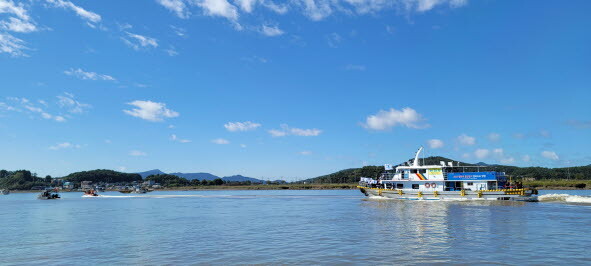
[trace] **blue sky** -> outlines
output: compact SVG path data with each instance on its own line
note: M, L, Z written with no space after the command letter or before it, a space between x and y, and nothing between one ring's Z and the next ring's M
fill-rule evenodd
M410 158L419 146L425 146L427 155L440 155L464 161L557 167L590 164L591 100L591 20L586 11L591 9L591 1L358 0L162 0L128 1L46 0L20 1L0 0L0 169L29 169L43 175L61 176L74 171L102 168L133 172L158 168L166 172L209 172L220 176L238 174L267 179L283 178L289 180L311 177L350 167L398 163Z

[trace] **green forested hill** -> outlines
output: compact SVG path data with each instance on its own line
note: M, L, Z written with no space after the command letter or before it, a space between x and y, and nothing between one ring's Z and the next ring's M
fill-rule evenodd
M86 171L72 173L62 178L65 180L78 183L82 181L102 182L113 183L126 183L136 181L142 181L142 178L139 174L123 173L111 170L100 169L96 170Z

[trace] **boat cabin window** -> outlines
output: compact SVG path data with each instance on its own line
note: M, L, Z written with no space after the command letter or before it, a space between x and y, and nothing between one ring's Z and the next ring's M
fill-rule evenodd
M396 185L397 189L403 189L404 188L404 184L400 183L397 183Z
M411 171L410 169L411 173L417 173L417 169L411 169Z
M426 169L419 169L419 173L424 174L426 173Z
M473 182L467 182L468 187L469 186L472 186L473 184Z
M419 189L419 184L412 184L412 189Z

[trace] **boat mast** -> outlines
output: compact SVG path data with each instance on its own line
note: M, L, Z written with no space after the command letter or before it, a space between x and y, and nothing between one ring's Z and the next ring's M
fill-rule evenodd
M416 153L415 156L413 163L414 168L419 166L419 155L420 153L423 149L423 147L421 146Z

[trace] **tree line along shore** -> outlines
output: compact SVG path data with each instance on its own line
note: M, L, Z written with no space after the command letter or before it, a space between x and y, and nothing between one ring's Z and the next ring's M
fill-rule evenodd
M115 190L121 187L136 185L143 186L150 186L155 189L178 190L213 189L246 189L250 190L275 189L354 189L360 177L376 177L385 170L383 166L366 166L359 168L352 168L321 176L289 183L281 182L254 183L250 181L226 181L219 178L212 180L201 180L195 179L191 180L171 174L161 174L151 175L144 178L136 173L125 173L102 169L72 173L66 176L57 178L49 176L41 177L27 170L20 170L14 171L0 170L0 189L17 190L29 190L42 189L46 187L59 187L66 190L78 189L82 188L84 182L109 189ZM482 171L493 171L504 172L513 180L522 182L524 185L539 189L591 189L591 165L563 168L527 167L508 166L504 165L470 164L456 161L457 166L480 166ZM425 164L437 165L441 161L451 161L450 159L437 156L433 157L423 158Z

